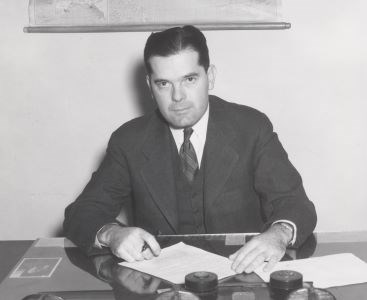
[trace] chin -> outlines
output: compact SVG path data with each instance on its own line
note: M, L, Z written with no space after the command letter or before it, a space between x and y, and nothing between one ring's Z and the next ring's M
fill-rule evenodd
M171 120L173 121L168 121L172 127L179 129L182 128L190 127L194 125L195 123L196 122L191 122L187 120Z

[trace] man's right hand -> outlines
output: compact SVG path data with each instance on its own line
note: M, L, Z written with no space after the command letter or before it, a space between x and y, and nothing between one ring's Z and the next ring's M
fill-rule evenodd
M147 260L159 255L161 250L160 246L153 235L142 229L137 227L123 227L116 224L107 224L97 233L97 239L103 244L109 247L111 251L114 255L123 259L129 262L140 261L146 259ZM146 241L149 247L142 251L143 246Z

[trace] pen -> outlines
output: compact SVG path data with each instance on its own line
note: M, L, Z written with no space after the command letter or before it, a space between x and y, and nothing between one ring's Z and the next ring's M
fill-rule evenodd
M142 247L141 252L144 252L149 246L147 242L145 241Z
M145 240L144 243L142 247L141 252L144 252L147 248L148 250L149 245ZM161 235L161 232L158 230L155 235L155 238L157 238L157 236Z

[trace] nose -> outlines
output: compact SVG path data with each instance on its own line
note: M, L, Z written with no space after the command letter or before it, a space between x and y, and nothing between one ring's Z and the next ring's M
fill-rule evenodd
M185 93L181 85L182 84L175 84L177 85L173 85L172 94L172 100L176 102L178 102L182 101L185 97Z

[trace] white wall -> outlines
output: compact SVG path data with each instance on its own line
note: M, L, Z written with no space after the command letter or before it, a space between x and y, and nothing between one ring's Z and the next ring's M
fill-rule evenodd
M0 1L0 239L28 239L59 234L65 206L75 198L84 186L103 155L110 133L122 123L141 114L150 104L146 89L138 84L143 75L138 67L148 33L58 34L24 34L21 29L27 24L27 1ZM270 117L291 159L302 175L307 192L316 205L319 218L317 231L332 231L367 230L365 216L367 205L366 173L367 167L367 103L367 42L365 13L367 6L366 1L317 0L299 1L283 1L285 20L292 22L292 29L280 31L226 31L206 32L212 60L218 70L216 87L214 93L226 99L258 108Z

